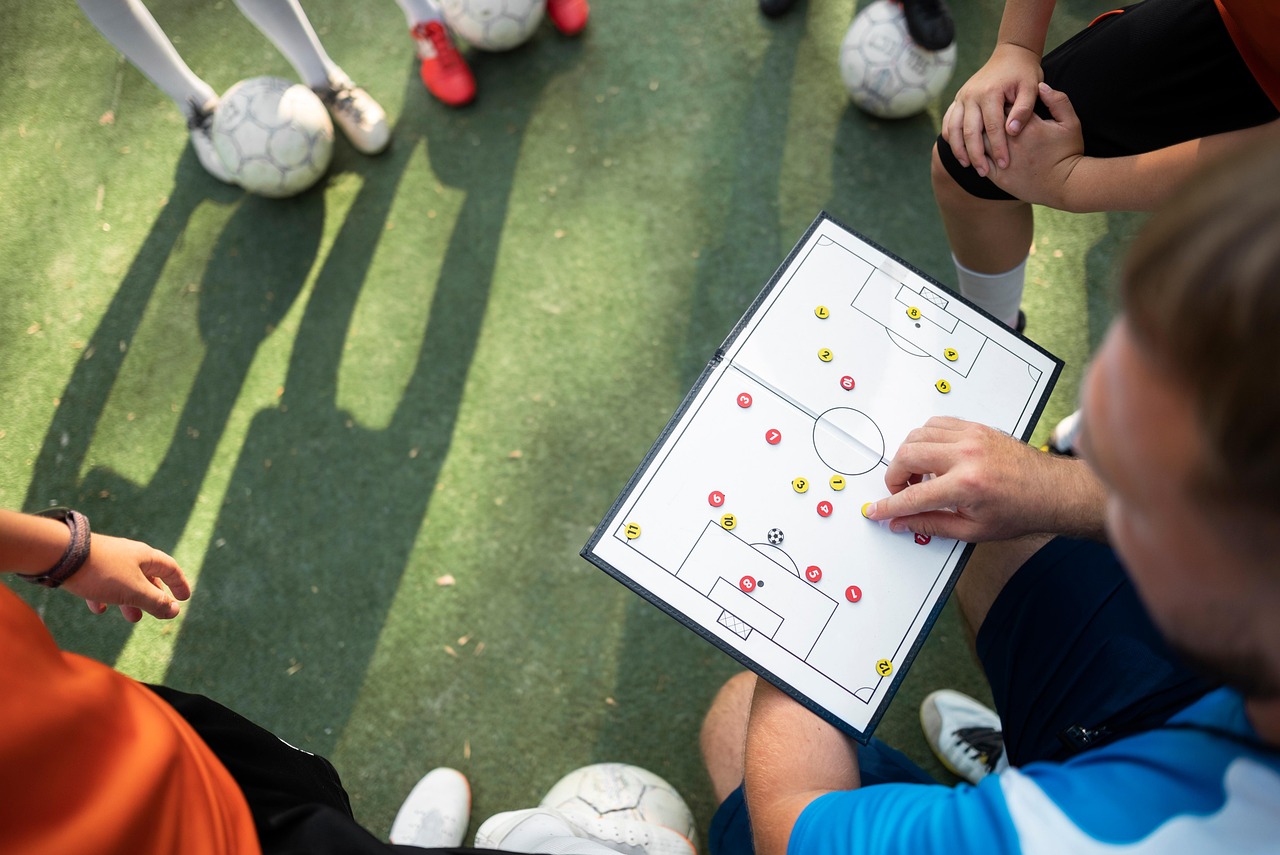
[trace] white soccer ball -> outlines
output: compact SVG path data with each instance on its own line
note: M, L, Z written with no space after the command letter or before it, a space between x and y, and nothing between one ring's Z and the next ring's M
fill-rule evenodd
M332 122L321 99L306 86L275 77L264 76L243 80L231 87L222 98L213 116L211 134L214 148L237 183L250 192L269 197L284 197L296 194L312 186L328 168L332 157L334 132Z
M904 118L923 111L929 103L940 95L955 69L956 51L954 43L937 52L923 50L910 39L901 5L891 0L875 0L855 16L841 44L839 61L842 79L854 103L867 112L882 118Z
M440 0L446 22L453 31L475 47L488 51L503 51L515 48L529 39L541 21L545 10L546 0Z
M693 841L696 831L692 814L684 800L669 783L657 775L637 766L620 763L601 763L580 768L566 775L549 790L539 806L557 809L568 816L621 818L647 822L673 829Z

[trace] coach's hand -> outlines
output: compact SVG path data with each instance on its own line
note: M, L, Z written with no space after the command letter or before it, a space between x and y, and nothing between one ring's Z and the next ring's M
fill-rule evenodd
M1065 534L1102 538L1106 497L1099 481L1085 462L1049 455L990 427L949 417L933 417L922 427L910 432L887 469L885 481L891 496L869 504L863 513L871 520L890 521L890 529L976 542L1003 540L1035 533Z

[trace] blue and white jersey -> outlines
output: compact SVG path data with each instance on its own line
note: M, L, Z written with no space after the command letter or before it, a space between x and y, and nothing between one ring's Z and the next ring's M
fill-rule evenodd
M1036 763L987 777L977 786L890 784L828 794L812 802L799 817L789 842L789 855L856 853L1053 853L1131 855L1154 853L1280 853L1280 753L1265 749L1246 720L1242 696L1220 688L1171 718L1170 725L1124 738L1061 763Z

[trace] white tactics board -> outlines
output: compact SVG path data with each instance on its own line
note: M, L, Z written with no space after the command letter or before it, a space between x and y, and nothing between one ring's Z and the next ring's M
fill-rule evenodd
M972 548L959 542L892 531L860 515L863 503L885 497L884 470L908 432L938 414L968 419L1028 440L1063 363L904 263L821 213L716 354L581 554L837 726L864 742L869 737L942 606Z

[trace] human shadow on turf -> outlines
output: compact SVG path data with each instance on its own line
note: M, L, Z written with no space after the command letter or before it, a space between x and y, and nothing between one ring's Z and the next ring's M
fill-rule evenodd
M428 510L453 436L465 384L484 319L522 140L549 74L530 53L511 54L500 84L505 98L461 114L425 107L417 75L408 76L404 113L394 129L391 150L361 169L364 181L324 261L299 324L279 406L257 412L248 429L216 522L215 540L204 556L198 590L174 651L166 682L177 688L214 695L247 716L312 751L331 752L352 710ZM338 402L338 381L353 314L405 172L421 144L427 144L433 173L442 184L466 191L435 281L404 281L402 288L432 290L425 331L409 378L385 428L367 426ZM438 228L419 210L413 222L398 222L397 230Z
M188 147L179 161L173 191L125 274L64 390L36 461L25 507L34 510L54 502L74 506L89 516L96 530L143 540L165 551L172 551L184 531L209 464L259 345L296 299L312 263L323 227L323 197L317 194L276 202L249 197L206 176ZM197 323L205 352L160 464L146 484L140 484L106 467L91 465L90 449L149 305L170 289L182 289L198 302ZM119 620L86 621L83 605L66 596L42 594L43 615L64 646L112 663L133 629ZM237 205L212 248L198 285L188 287L182 271L166 270L171 256L193 237L188 230L197 208L207 203ZM267 216L274 222L270 233L260 227Z
M728 333L781 260L777 226L779 217L778 188L782 170L789 108L797 55L805 34L807 3L802 1L785 16L767 22L771 37L759 64L737 124L737 137L729 141L719 134L707 138L713 148L705 155L714 166L708 173L707 198L720 198L726 185L729 192L719 221L723 229L716 242L699 255L684 344L679 354L680 380L685 388L691 386ZM729 159L724 168L715 168L720 157ZM743 14L755 13L744 6Z

